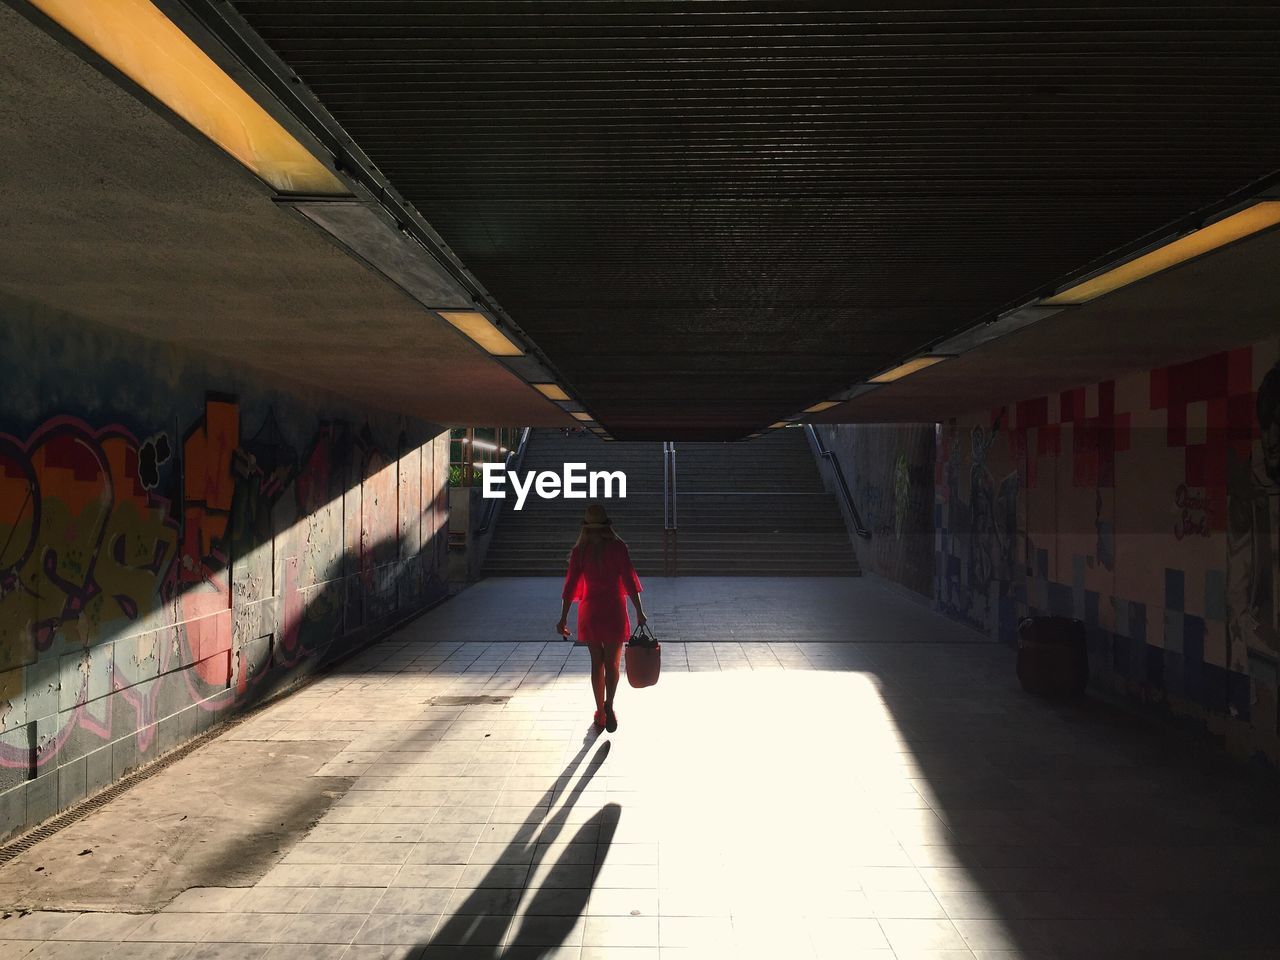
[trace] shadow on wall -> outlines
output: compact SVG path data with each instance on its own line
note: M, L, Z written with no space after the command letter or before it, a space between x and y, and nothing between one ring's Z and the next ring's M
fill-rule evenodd
M446 442L425 426L380 445L371 427L323 420L302 447L289 442L270 407L247 433L235 398L209 394L202 413L179 437L160 432L140 437L119 424L94 426L69 416L51 418L24 436L0 436L0 837L40 821L202 731L232 710L266 697L444 595Z
M840 424L821 427L827 447L839 458L860 514L873 535L869 541L853 537L861 568L895 582L926 598L932 598L934 577L934 521L935 425L931 423L906 423L902 424Z

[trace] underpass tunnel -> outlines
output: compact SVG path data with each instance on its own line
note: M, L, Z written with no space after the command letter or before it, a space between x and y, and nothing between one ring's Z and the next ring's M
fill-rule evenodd
M1249 958L1274 957L1280 704L1280 297L1280 137L1274 125L1280 17L1269 4L874 9L864 4L330 0L6 0L0 6L3 166L0 220L0 957L615 958ZM599 543L620 569L616 620L587 616L603 595L574 575ZM641 620L662 645L623 649L616 701L593 702L592 675Z

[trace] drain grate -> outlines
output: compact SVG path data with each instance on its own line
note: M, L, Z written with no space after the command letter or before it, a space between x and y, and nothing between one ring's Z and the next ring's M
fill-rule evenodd
M433 697L425 701L426 705L437 706L461 706L506 704L511 697L505 695L497 696L470 696L442 695Z
M200 747L244 722L273 701L267 701L257 707L221 722L193 739L134 771L59 815L0 847L0 865L6 864L36 845L109 803L139 783L146 780L187 756Z

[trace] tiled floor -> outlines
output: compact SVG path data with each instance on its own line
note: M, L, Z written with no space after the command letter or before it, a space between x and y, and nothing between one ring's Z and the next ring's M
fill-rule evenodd
M704 642L666 645L663 681L653 689L620 691L618 734L598 734L591 725L584 652L545 636L529 582L492 582L470 597L474 611L508 609L530 624L524 641L491 615L491 641L476 639L459 598L226 735L238 739L350 741L317 775L356 776L352 790L254 888L190 889L158 915L37 913L0 920L0 957L279 958L537 957L634 960L716 957L825 958L1260 958L1280 956L1280 805L1277 794L1200 751L1191 741L1097 705L1055 708L1027 698L1015 687L1009 653L937 619L938 643L923 642L916 608L859 584L866 615L847 629L857 642L796 642L779 623L793 618L797 635L835 634L849 613L817 599L841 586L769 584L768 596L806 598L806 604L776 613L770 640L731 641L754 628L742 580L706 600L721 612L697 627ZM652 603L658 631L674 606Z

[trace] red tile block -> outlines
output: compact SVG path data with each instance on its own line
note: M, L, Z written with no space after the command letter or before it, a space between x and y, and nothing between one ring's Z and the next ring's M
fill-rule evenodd
M1173 406L1228 395L1228 354L1224 352L1207 356L1200 359L1168 368L1168 405Z
M1230 351L1228 355L1228 393L1233 396L1252 392L1252 348L1247 346Z
M1211 398L1207 403L1207 415L1206 420L1208 433L1211 437L1215 434L1223 435L1229 424L1229 400L1225 397Z
M1056 458L1060 455L1061 441L1061 428L1057 425L1041 426L1037 433L1037 456L1043 456Z
M1182 447L1187 444L1186 429L1186 408L1184 403L1179 402L1169 406L1166 421L1166 445L1171 448Z
M1044 426L1049 423L1048 410L1048 396L1027 400L1019 401L1016 406L1016 423L1019 429Z
M1115 380L1098 383L1099 407L1099 418L1109 419L1115 416Z
M1131 416L1128 412L1117 416L1114 420L1113 443L1114 452L1124 452L1131 449Z
M1168 406L1168 368L1161 368L1151 371L1150 378L1150 409L1162 409Z

